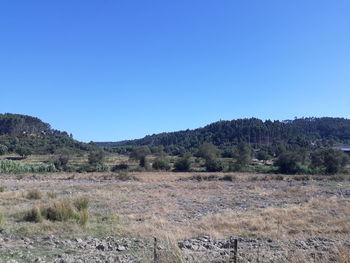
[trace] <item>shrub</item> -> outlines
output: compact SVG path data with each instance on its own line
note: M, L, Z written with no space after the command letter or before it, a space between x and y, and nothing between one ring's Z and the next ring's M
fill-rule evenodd
M217 175L213 174L211 175L195 175L187 179L201 181L214 181L219 179L219 177Z
M344 153L338 150L337 150L330 148L326 148L328 149L323 149L316 151L311 154L311 167L314 169L318 169L328 174L335 174L344 171L346 166L349 162L349 157Z
M113 172L119 171L122 170L127 170L129 168L128 164L122 163L120 164L118 164L112 167L111 170Z
M36 189L28 191L26 197L27 199L31 199L36 200L41 199L42 195L40 191Z
M228 181L235 181L236 180L236 176L234 175L224 175L224 177L223 177L219 180Z
M223 164L220 160L212 159L208 159L207 161L206 159L205 166L207 171L210 172L218 172L223 170L224 169L224 165Z
M95 165L102 164L103 162L104 156L105 158L105 153L102 151L92 151L94 152L90 152L88 158L88 163L91 165Z
M168 160L163 158L159 158L155 159L152 165L152 168L158 170L169 170L170 168L170 166Z
M5 186L0 186L0 192L5 192L6 188Z
M60 170L64 170L64 172L67 168L68 163L70 158L70 155L68 151L62 151L56 159L54 159L53 164L55 165L56 169Z
M80 166L75 170L80 173L85 172L107 172L109 171L109 167L108 166L104 164L100 164L94 165L85 164Z
M268 153L264 151L259 151L257 154L257 158L258 160L266 162L266 161L270 159L270 157Z
M300 173L302 169L301 168L300 159L298 154L291 152L285 152L280 155L275 163L275 165L279 167L278 171L281 173L286 174L293 174Z
M36 206L34 207L25 213L24 218L25 221L34 222L38 223L43 221L43 218L41 209L38 207Z
M3 155L7 153L8 151L8 150L7 146L0 144L0 155Z
M174 170L177 171L188 171L190 170L191 162L191 158L190 154L187 153L182 157L176 160L176 162L174 164Z

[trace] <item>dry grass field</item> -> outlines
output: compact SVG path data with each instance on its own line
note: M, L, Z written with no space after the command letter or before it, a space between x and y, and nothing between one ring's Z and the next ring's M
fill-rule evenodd
M145 245L137 249L130 249L123 251L125 259L118 257L114 262L152 262L152 238L156 237L163 242L163 250L174 250L162 261L167 262L191 261L195 262L220 261L209 257L205 259L199 250L197 258L193 248L180 250L176 245L178 241L204 236L217 240L227 240L231 236L237 236L242 239L241 262L248 262L247 258L254 258L253 262L277 262L277 260L258 255L259 251L243 246L247 239L257 242L277 244L281 253L292 262L309 262L310 257L316 262L350 262L349 254L350 230L350 180L306 180L302 177L265 175L261 174L216 174L212 181L204 180L211 174L201 173L144 172L127 174L122 176L110 173L74 174L61 173L19 176L13 175L2 175L0 199L1 225L0 254L1 262L55 262L57 255L54 251L60 249L61 254L71 254L71 258L61 262L75 262L74 255L86 252L73 249L67 250L63 245L50 248L50 243L44 248L39 243L49 236L64 240L87 240L93 238L101 240L107 237L140 239ZM84 198L88 200L88 214L85 222L81 222L82 218L74 217L61 221L44 219L39 222L29 222L25 219L32 207L42 209L66 202L71 204ZM326 246L317 256L315 252L320 245ZM318 239L315 244L309 245L310 240ZM263 248L260 254L268 253L267 248ZM297 244L301 243L307 244L302 248ZM221 180L225 176L232 181ZM127 257L127 253L135 255ZM90 262L105 262L96 260Z

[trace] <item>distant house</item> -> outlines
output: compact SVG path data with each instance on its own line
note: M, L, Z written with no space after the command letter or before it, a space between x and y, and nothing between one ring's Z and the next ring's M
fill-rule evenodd
M342 151L350 155L350 146L338 146L340 147L335 147L335 149Z

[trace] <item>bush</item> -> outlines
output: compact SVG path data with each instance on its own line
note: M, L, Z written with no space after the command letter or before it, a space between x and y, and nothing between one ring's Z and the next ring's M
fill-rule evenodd
M266 162L266 161L270 159L270 157L268 153L264 151L259 151L257 154L257 158L258 160Z
M103 160L105 156L105 153L102 151L93 151L95 152L90 152L88 158L88 163L91 165L98 165L103 163Z
M205 163L206 171L211 172L218 172L223 170L224 169L224 165L223 164L220 160L210 159L208 161L207 159Z
M279 167L278 171L281 173L286 174L296 174L301 172L302 170L300 162L301 161L299 157L300 156L295 153L291 152L285 152L280 155L275 163L275 165Z
M112 167L111 170L113 172L119 171L122 170L127 170L129 168L128 164L122 163L123 164L118 164Z
M187 179L191 180L204 181L215 181L219 179L219 177L217 175L213 174L211 175L195 175Z
M6 188L5 186L0 186L0 190L1 194L3 192L5 192Z
M323 149L316 151L311 154L311 168L316 169L323 170L325 173L330 174L335 174L344 171L346 166L349 161L349 156L342 152L331 148L326 148L328 149Z
M224 175L224 177L223 177L219 180L226 181L231 181L231 182L236 180L236 176L234 175Z
M8 150L7 146L3 145L0 144L0 155L3 155L7 153L8 151Z
M189 171L191 166L191 158L189 154L185 154L184 156L176 160L176 162L174 164L174 170L179 172L181 171L186 172L184 171Z
M55 164L56 169L60 170L64 170L64 172L67 168L68 163L70 158L69 152L67 151L62 151L59 155L53 162L54 166Z
M170 166L168 160L163 158L159 158L155 159L152 165L152 168L156 170L169 170L170 168Z
M76 168L76 171L80 173L85 172L107 172L109 171L109 167L107 165L103 164L98 164L94 165L84 164L86 165L82 165Z
M42 198L42 195L40 191L36 189L32 190L31 190L27 192L26 198L28 199L37 200Z

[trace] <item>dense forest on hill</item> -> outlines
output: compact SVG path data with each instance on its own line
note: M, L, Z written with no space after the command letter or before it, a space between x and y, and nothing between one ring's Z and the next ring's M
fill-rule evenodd
M41 154L54 153L56 150L64 148L74 151L85 151L89 150L94 146L76 141L68 133L52 129L48 123L43 122L38 118L25 115L5 113L7 114L0 114L0 153L17 153L23 156L34 153Z
M252 148L256 149L263 148L272 153L282 145L288 150L295 151L301 148L314 149L350 143L350 119L338 118L322 117L324 118L303 118L286 121L274 121L268 120L264 121L255 118L245 119L240 119L229 121L219 121L198 129L149 135L141 139L117 142L97 143L98 145L106 147L115 152L121 152L129 150L133 146L141 146L145 145L152 146L156 146L163 145L166 152L173 154L178 154L187 151L192 151L198 148L203 142L210 142L223 150L231 148L242 142L249 144Z

